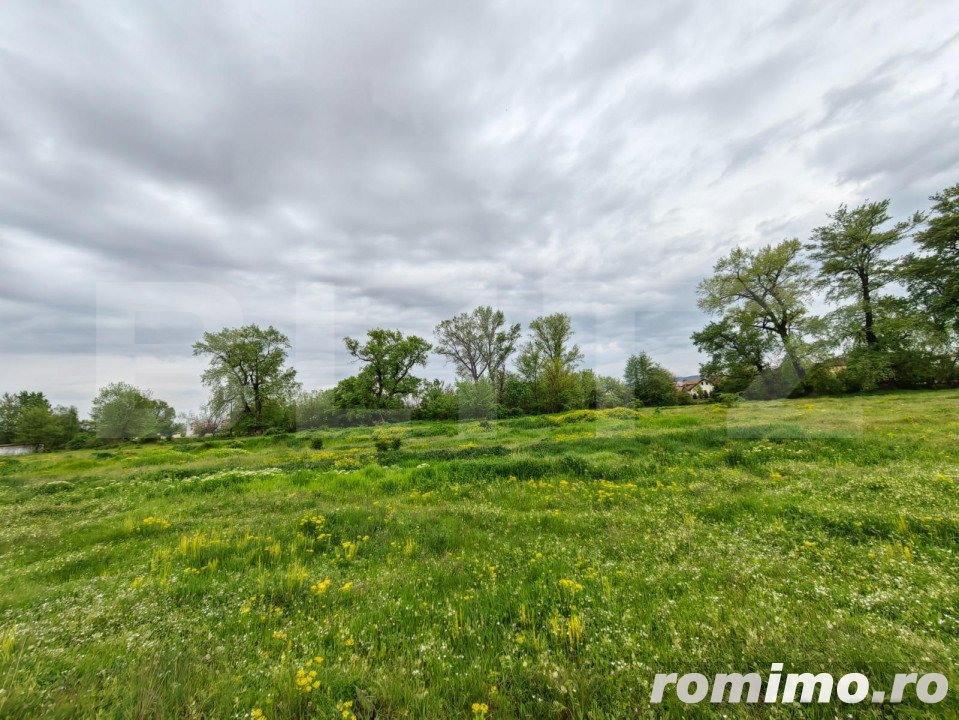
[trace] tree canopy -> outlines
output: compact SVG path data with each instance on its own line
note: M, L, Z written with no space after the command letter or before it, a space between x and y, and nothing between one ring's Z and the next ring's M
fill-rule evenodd
M234 422L247 423L254 432L264 429L270 405L287 402L299 388L295 369L285 366L290 345L289 338L271 325L265 329L253 324L237 328L227 328L215 333L207 332L193 347L193 355L209 357L209 365L201 380L211 389L210 410L215 416L226 410Z
M783 241L775 245L767 245L756 251L740 247L736 248L716 263L712 276L703 280L698 287L699 307L704 311L727 318L734 326L754 328L765 334L776 337L797 378L802 378L806 372L801 361L802 328L807 315L807 296L812 286L810 268L801 258L802 244L796 239Z
M897 261L885 254L888 250L903 240L907 232L921 220L921 216L915 216L912 220L896 223L883 229L892 219L888 212L889 199L878 202L866 202L851 211L843 204L830 216L831 222L812 231L812 242L806 245L811 258L819 264L819 275L817 285L827 289L826 300L837 301L852 299L855 307L862 317L859 335L868 346L875 346L878 342L875 324L875 303L878 291L895 278Z
M377 329L368 331L365 343L349 337L343 339L349 354L364 364L357 376L341 381L337 388L337 403L344 408L387 409L402 407L404 399L416 393L422 380L410 374L415 366L425 366L431 345L423 339L414 335L404 336L399 330Z
M117 382L108 385L101 389L92 404L91 417L97 436L101 438L118 439L160 437L171 437L177 429L175 410L165 401L154 399L149 391L143 391L125 382Z

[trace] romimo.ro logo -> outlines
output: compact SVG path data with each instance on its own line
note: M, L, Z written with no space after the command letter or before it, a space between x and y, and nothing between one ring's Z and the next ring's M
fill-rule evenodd
M879 689L871 690L869 678L859 673L844 674L836 682L830 673L790 673L782 675L783 663L773 663L766 681L756 672L746 674L734 673L718 673L711 680L701 673L689 673L681 676L676 673L656 674L650 700L654 704L661 703L668 688L673 685L677 699L687 704L695 704L707 700L712 703L830 703L834 699L847 704L867 702L876 704L904 702L912 692L921 703L932 704L942 701L948 692L948 679L941 673L904 673L896 675L890 693Z

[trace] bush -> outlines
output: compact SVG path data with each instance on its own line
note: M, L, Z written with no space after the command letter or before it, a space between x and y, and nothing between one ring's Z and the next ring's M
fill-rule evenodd
M400 448L402 441L402 435L398 430L392 429L376 429L371 436L375 447L378 452L396 451Z
M720 392L715 394L713 397L714 401L721 404L726 407L734 407L741 399L741 393L724 393Z
M324 444L322 437L312 437L310 440L310 447L315 450L319 450L323 448Z

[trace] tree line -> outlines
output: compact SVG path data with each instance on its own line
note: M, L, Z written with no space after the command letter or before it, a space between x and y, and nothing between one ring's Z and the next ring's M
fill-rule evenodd
M701 368L703 374L718 377L723 390L762 397L790 394L855 392L883 387L931 387L957 384L957 338L959 334L959 183L932 196L932 209L895 223L889 213L889 200L866 202L852 209L844 205L828 216L829 222L812 230L807 243L794 238L754 251L738 247L717 262L712 274L698 286L699 307L717 318L692 336L693 343L710 358ZM810 309L819 292L831 309L815 316ZM915 249L902 255L895 252L909 238Z
M604 376L581 366L584 356L576 342L569 314L547 314L530 321L525 338L520 323L509 323L501 310L482 306L437 323L432 341L394 329L373 328L362 338L344 337L345 350L358 365L358 372L329 389L304 392L288 359L290 339L276 328L253 325L204 333L192 353L209 361L201 379L210 391L208 404L181 424L170 404L124 382L100 389L88 421L80 421L75 408L52 407L42 393L23 392L0 397L0 443L16 442L52 448L88 444L102 438L170 438L187 424L196 435L224 432L243 434L405 419L446 420L513 416L591 408L660 406L693 402L692 397L677 388L674 376L644 352L629 357L621 377ZM894 223L887 200L840 207L804 243L794 238L754 250L738 247L719 260L697 289L699 308L715 318L690 339L708 358L699 370L715 384L717 398L772 397L865 391L881 387L933 387L959 384L959 183L933 196L930 210ZM417 377L432 351L453 365L458 379L452 383ZM811 307L819 296L830 306L826 313L814 316ZM894 251L910 238L914 250L897 256Z

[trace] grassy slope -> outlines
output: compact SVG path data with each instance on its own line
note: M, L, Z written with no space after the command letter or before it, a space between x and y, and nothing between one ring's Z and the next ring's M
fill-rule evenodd
M412 424L400 452L376 458L368 428L323 432L324 450L310 450L305 436L159 445L45 455L0 462L0 717L247 717L257 707L269 718L342 716L344 700L359 718L470 718L473 702L488 704L490 717L613 718L654 715L646 700L655 672L768 671L770 662L785 661L787 671L860 671L886 683L895 671L943 671L951 677L950 699L934 713L959 715L959 393L951 391L743 405L733 410L708 405L643 412L591 412L481 424ZM799 709L727 706L726 716L800 716ZM678 716L708 715L708 704L683 709L674 702L665 709ZM835 717L835 708L807 710L805 716ZM307 687L296 682L300 671L317 673ZM921 705L899 715L925 716Z

